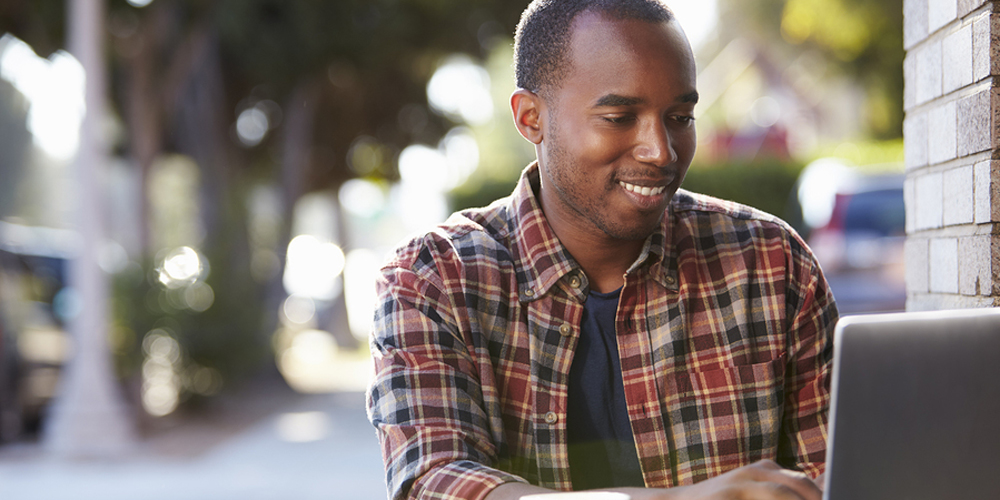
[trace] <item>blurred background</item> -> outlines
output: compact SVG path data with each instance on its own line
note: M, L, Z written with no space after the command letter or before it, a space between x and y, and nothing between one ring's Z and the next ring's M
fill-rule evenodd
M374 305L374 276L387 251L406 236L440 223L454 210L483 205L509 193L534 153L511 124L507 102L513 87L511 33L526 2L487 0L3 0L0 4L0 488L7 498L65 498L67 483L78 498L383 498L382 471L374 432L364 419L363 390L372 369L366 339ZM791 222L815 250L844 313L903 310L902 0L681 0L670 2L695 47L699 68L698 153L683 187L754 205Z

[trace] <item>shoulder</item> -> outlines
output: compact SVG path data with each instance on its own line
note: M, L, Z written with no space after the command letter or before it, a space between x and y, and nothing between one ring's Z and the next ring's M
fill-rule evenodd
M788 227L786 223L774 215L743 204L681 189L675 195L670 206L674 212L685 216L714 215L734 220L753 221L776 224L781 226Z
M747 205L681 189L677 192L671 203L671 208L675 229L695 238L717 240L756 246L767 244L779 243L794 253L809 253L808 248L796 230L777 216Z
M495 266L512 261L514 222L508 199L504 198L487 207L467 210L452 214L445 222L426 232L409 237L390 254L383 268L405 268L419 273L432 271L436 274L441 272L440 266L458 267L491 265Z

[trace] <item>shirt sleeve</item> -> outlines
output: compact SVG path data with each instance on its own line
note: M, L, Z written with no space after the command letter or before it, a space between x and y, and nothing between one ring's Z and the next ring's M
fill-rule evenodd
M793 233L788 265L789 281L786 291L786 316L789 347L785 384L785 408L778 452L778 463L786 467L800 470L814 478L824 472L830 400L830 382L833 351L833 333L838 317L835 301L819 265L806 245Z
M491 436L488 418L483 408L483 392L475 363L456 323L453 302L443 290L443 283L428 249L411 248L410 254L387 265L377 281L378 303L370 346L375 360L375 375L368 394L368 417L377 430L386 469L386 481L390 499L482 499L500 484L525 481L521 478L490 467L497 457L497 447Z

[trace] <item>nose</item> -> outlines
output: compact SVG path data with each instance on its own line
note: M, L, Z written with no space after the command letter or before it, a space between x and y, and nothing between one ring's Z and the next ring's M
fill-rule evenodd
M658 167L663 167L671 164L676 161L677 157L669 131L664 123L659 122L655 123L648 123L639 129L636 145L633 150L633 156L638 161Z

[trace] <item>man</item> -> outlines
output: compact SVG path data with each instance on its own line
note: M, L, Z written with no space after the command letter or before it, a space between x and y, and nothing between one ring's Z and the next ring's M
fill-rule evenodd
M521 17L515 44L518 89L510 99L516 127L536 148L538 161L526 169L514 194L486 208L458 213L437 229L402 246L382 270L372 346L377 372L369 393L369 414L382 443L392 498L513 499L544 492L595 489L621 492L616 498L701 498L820 499L813 479L824 470L831 332L838 314L819 268L801 239L779 219L737 204L678 190L697 145L692 115L697 101L695 63L686 37L668 9L657 0L535 0Z

